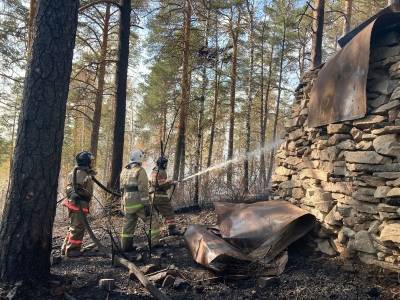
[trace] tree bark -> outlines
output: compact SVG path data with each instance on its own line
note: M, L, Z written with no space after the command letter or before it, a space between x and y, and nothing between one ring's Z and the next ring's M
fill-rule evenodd
M215 131L217 111L218 107L219 91L219 81L220 77L219 66L219 44L218 37L219 33L218 28L218 16L216 13L215 26L215 41L216 55L214 67L214 99L212 111L212 120L211 124L210 137L207 162L207 167L210 167L212 162L213 148L215 136Z
M98 83L96 94L95 104L95 108L93 116L92 128L91 137L91 145L90 150L93 155L97 158L98 145L100 126L101 122L102 106L104 90L107 61L108 40L109 32L109 28L110 14L111 4L107 4L106 9L104 20L103 34L99 66Z
M280 63L279 70L278 89L277 104L276 102L275 116L273 130L272 141L276 140L277 131L277 127L279 116L280 102L281 98L282 86L283 70L283 66L286 44L286 22L284 22L283 35L281 46ZM270 181L272 174L274 158L274 150L271 150L270 157L269 166L266 184L268 185Z
M312 68L318 67L322 62L322 45L324 25L324 20L325 0L315 0L315 9L313 13L313 32L312 39L311 60L311 64Z
M236 92L237 70L238 45L238 41L240 29L241 12L238 8L238 15L236 23L234 29L233 26L234 26L233 22L234 14L233 12L234 8L231 8L231 18L229 26L233 48L231 63L231 73L230 96L230 101L229 124L228 151L228 161L233 158L234 138L235 114ZM227 168L227 182L228 188L232 188L233 170L232 164L229 164Z
M351 28L352 10L352 6L353 0L345 0L344 18L343 31L343 35L347 34L349 32Z
M119 187L119 176L122 169L123 155L124 141L125 125L126 111L127 77L129 57L130 18L131 10L131 0L122 0L121 4L120 13L119 40L118 59L116 73L116 94L114 119L113 142L110 179L107 187L115 189Z
M206 62L203 62L202 71L202 81L200 101L199 115L198 119L197 134L196 153L196 157L195 174L201 170L202 157L203 127L203 119L204 115L205 103L206 92L208 84L207 71ZM208 49L209 24L210 14L210 1L208 1L208 6L206 23L205 25L206 27L204 41L204 46ZM197 207L199 203L200 176L196 176L195 179L194 203Z
M37 11L37 0L30 0L29 18L28 21L28 41L27 45L28 53L28 57L30 56L32 48L32 43L34 38L35 26L35 18Z
M265 19L262 24L261 39L261 64L260 69L261 67L260 82L260 150L264 147L265 142L265 138L264 117L265 119L264 112L264 57L264 43L266 24ZM264 151L260 151L260 158L259 156L260 164L259 176L260 178L261 186L264 187L266 175L265 168L265 158Z
M72 60L78 17L79 0L40 0L35 26L37 30L32 47L32 53L25 81L21 113L19 121L12 173L10 192L7 198L0 231L0 280L10 282L28 279L42 279L49 275L50 267L50 255L52 248L52 229L56 206L58 181L64 132L65 115L72 64Z
M192 9L191 4L191 0L185 0L184 16L183 39L182 75L181 84L181 98L180 115L175 155L173 178L175 181L179 178L183 178L182 170L184 171L185 166L184 153L185 144L186 126L188 111L188 107L190 95L189 68L190 44L190 32Z
M250 58L250 64L248 86L248 99L246 117L246 153L250 153L251 141L251 118L253 98L253 83L254 61L254 4L251 4L249 0L247 0L246 3L249 16L250 29L249 36ZM244 171L243 184L244 192L247 193L249 192L249 163L248 159L244 159Z

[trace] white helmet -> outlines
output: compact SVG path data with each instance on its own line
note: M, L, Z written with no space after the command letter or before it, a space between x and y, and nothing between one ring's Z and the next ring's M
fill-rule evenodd
M139 163L139 164L143 162L144 158L144 152L142 150L138 149L134 149L130 154L129 161L131 163Z

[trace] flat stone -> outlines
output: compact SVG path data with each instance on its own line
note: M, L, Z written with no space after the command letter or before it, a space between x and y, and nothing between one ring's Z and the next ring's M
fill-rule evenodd
M285 159L285 163L289 164L290 165L295 166L301 163L302 161L302 159L298 157L290 156Z
M339 212L338 212L336 207L333 207L326 216L324 220L324 224L325 223L332 226L336 226L341 225L341 222L339 222L343 219Z
M378 114L383 113L387 113L389 110L394 109L400 107L400 101L398 100L395 100L391 101L386 104L379 106L379 107L372 111L372 113L376 113Z
M373 175L379 177L387 179L396 179L400 178L400 172L395 171L393 172L387 171L389 172L379 172L373 173Z
M365 133L362 135L362 139L366 141L371 141L375 139L376 137L377 136L371 133Z
M391 220L400 219L400 217L397 213L383 212L379 212L379 219L382 221L386 221Z
M385 185L386 181L386 180L380 177L379 177L364 175L365 176L360 176L359 179L364 182L369 186L371 186L376 187Z
M390 187L386 186L378 186L374 194L374 197L379 199L380 198L384 198L388 195L387 194L391 189Z
M361 129L368 128L374 125L382 122L386 120L386 118L380 115L370 115L362 119L356 120L353 123L353 125Z
M301 128L299 129L298 129L289 133L288 138L288 140L296 140L302 137L304 133L303 129Z
M368 88L368 92L376 93L385 95L389 94L389 89L388 74L384 74L387 75L380 78L378 78L369 82L367 88Z
M336 146L332 146L327 148L323 151L320 151L320 155L319 159L323 160L324 161L335 161L338 157L338 155L340 151Z
M377 252L374 246L369 233L367 232L369 231L362 230L364 231L360 231L355 234L355 249L362 252L373 254Z
M374 197L375 189L373 188L358 188L352 195L353 198L357 200L366 202L375 203L379 203L379 199L378 199Z
M285 176L289 176L293 174L294 173L293 170L286 168L282 166L279 166L281 167L276 168L275 173L276 175Z
M396 157L400 156L400 139L398 135L394 134L390 134L386 135L381 135L376 138L373 142L373 146L374 146L376 152L380 154L389 156Z
M350 133L352 136L354 140L354 141L358 142L362 140L363 131L362 133L362 131L355 127L353 127L350 132Z
M329 192L345 194L346 195L350 195L353 193L354 189L351 183L347 182L322 182L321 184L324 190Z
M368 105L369 105L373 108L377 108L383 105L389 101L389 98L385 95L380 95L380 96L376 98L373 100L369 100L367 101Z
M381 165L361 164L351 164L347 163L346 166L350 171L355 171L359 172L363 171L370 172L375 172L374 175L379 173L398 172L400 171L400 164L396 163L387 164Z
M371 223L369 227L368 231L370 234L374 234L378 233L379 229L380 221L377 220L372 222Z
M400 197L400 188L395 187L397 188L393 188L387 193L387 197Z
M329 124L327 127L327 132L328 134L345 133L349 133L351 128L349 125L343 123L340 123L336 124Z
M390 98L390 100L393 100L400 99L400 87L397 87L393 92Z
M335 134L330 137L329 136L328 143L329 145L333 146L343 141L348 140L352 138L351 135L347 134Z
M301 188L293 188L292 191L292 197L296 199L300 199L304 197L305 193L303 189Z
M380 236L380 240L384 242L389 241L395 242L396 243L400 243L400 222L395 222L393 223L384 225L383 229L381 232Z
M277 175L275 174L273 175L272 176L272 181L275 182L284 182L290 179L289 178L288 176Z
M354 150L356 147L355 143L353 142L355 141L349 140L345 140L336 145L337 148L341 150Z
M389 186L396 187L400 186L400 178L397 179L393 181L388 181L386 184Z
M350 152L352 151L346 151L344 154L346 162L356 163L363 164L380 164L389 163L391 160L385 157L380 155L373 151L356 151Z
M279 184L279 188L284 189L292 189L297 187L301 187L301 181L299 180L290 180L283 182Z
M400 62L397 62L393 64L389 69L389 73L392 78L399 78L400 76Z
M355 149L360 150L366 151L373 150L373 145L372 141L364 141L364 140L360 142L355 145ZM348 150L354 150L352 149L345 149Z
M336 256L337 254L337 253L332 246L329 241L330 240L321 240L317 242L317 250L318 250L323 253L328 255L329 256Z
M308 178L312 178L317 179L323 181L327 181L328 179L328 173L324 171L320 170L312 169L305 169L300 172L300 179Z

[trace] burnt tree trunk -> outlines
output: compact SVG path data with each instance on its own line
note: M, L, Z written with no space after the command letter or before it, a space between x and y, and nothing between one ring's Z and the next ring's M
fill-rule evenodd
M233 18L234 18L233 7L231 10L231 18L229 26L230 33L233 46L233 50L231 62L231 72L230 95L230 100L229 123L228 151L228 161L233 158L234 138L235 116L236 91L237 71L238 45L240 26L241 13L240 8L238 14L237 21L234 29ZM232 188L233 170L232 164L229 164L227 168L227 182L228 188Z
M248 99L246 117L246 153L250 153L251 141L251 118L253 98L253 83L254 61L254 4L251 4L249 0L246 1L247 6L247 10L249 15L249 23L250 29L249 36L250 58L250 65L248 81ZM244 171L243 184L244 192L247 193L249 192L249 160L245 158L244 163Z
M27 279L42 279L49 275L50 265L50 255L52 248L52 229L56 207L58 180L60 168L66 108L77 24L79 0L41 0L39 4L35 27L37 32L33 42L31 57L25 81L23 99L15 149L10 190L7 198L0 230L0 280L11 282Z
M187 120L189 99L190 95L189 68L190 44L190 32L192 9L190 0L185 0L184 17L183 40L182 74L181 85L181 95L180 114L178 132L175 155L173 178L175 181L179 178L183 178L184 174L182 172L185 168L184 164L185 146L186 124Z
M113 143L111 166L111 172L108 186L115 189L119 187L119 176L121 172L123 159L124 137L125 129L126 107L127 79L129 53L130 21L131 7L131 0L122 0L120 10L119 42L118 59L116 73L116 89L115 109L114 120Z
M103 34L101 48L100 60L98 78L98 82L96 94L95 104L95 108L93 116L92 128L91 137L91 145L90 150L93 155L97 157L98 144L100 127L102 110L102 106L104 90L106 73L108 44L110 13L111 4L107 4L106 9L104 20Z
M352 6L353 0L345 0L344 17L343 31L343 35L347 34L350 30L351 28L352 10Z
M318 67L322 62L322 45L324 25L324 20L325 0L316 0L313 15L313 33L312 38L311 61L311 67L314 68Z
M279 116L280 103L281 97L282 88L283 68L286 46L286 22L284 22L283 26L283 36L281 44L280 63L279 68L278 91L277 101L275 111L275 116L273 128L272 141L274 142L276 139L277 132L277 128ZM271 150L270 155L269 167L266 182L267 186L269 184L272 174L274 159L274 150Z

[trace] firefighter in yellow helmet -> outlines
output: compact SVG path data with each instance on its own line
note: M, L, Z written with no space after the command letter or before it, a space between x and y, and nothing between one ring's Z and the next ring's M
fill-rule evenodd
M122 202L124 213L123 229L121 235L121 245L124 252L134 251L133 243L133 239L138 219L139 217L146 223L146 233L150 239L153 246L159 244L159 226L157 218L151 215L151 205L149 196L148 177L142 165L144 157L144 151L135 148L130 155L129 164L122 170L120 177L120 187L123 194L122 198Z
M80 207L85 215L89 213L89 203L92 197L93 191L93 184L92 175L96 175L92 168L94 157L90 152L85 151L77 154L76 157L76 166L72 172L68 176L68 183L66 189L67 199L63 200L63 205L68 208L70 221L68 232L64 240L61 250L62 255L65 255L69 257L76 257L81 255L81 250L85 229L83 218Z
M153 203L156 210L164 217L166 225L168 226L168 235L181 235L180 231L176 227L174 210L171 204L171 200L167 192L177 183L167 179L167 171L168 159L163 156L158 158L156 163L156 167L153 168L151 175L151 181L150 179L151 188L150 192L153 197Z

